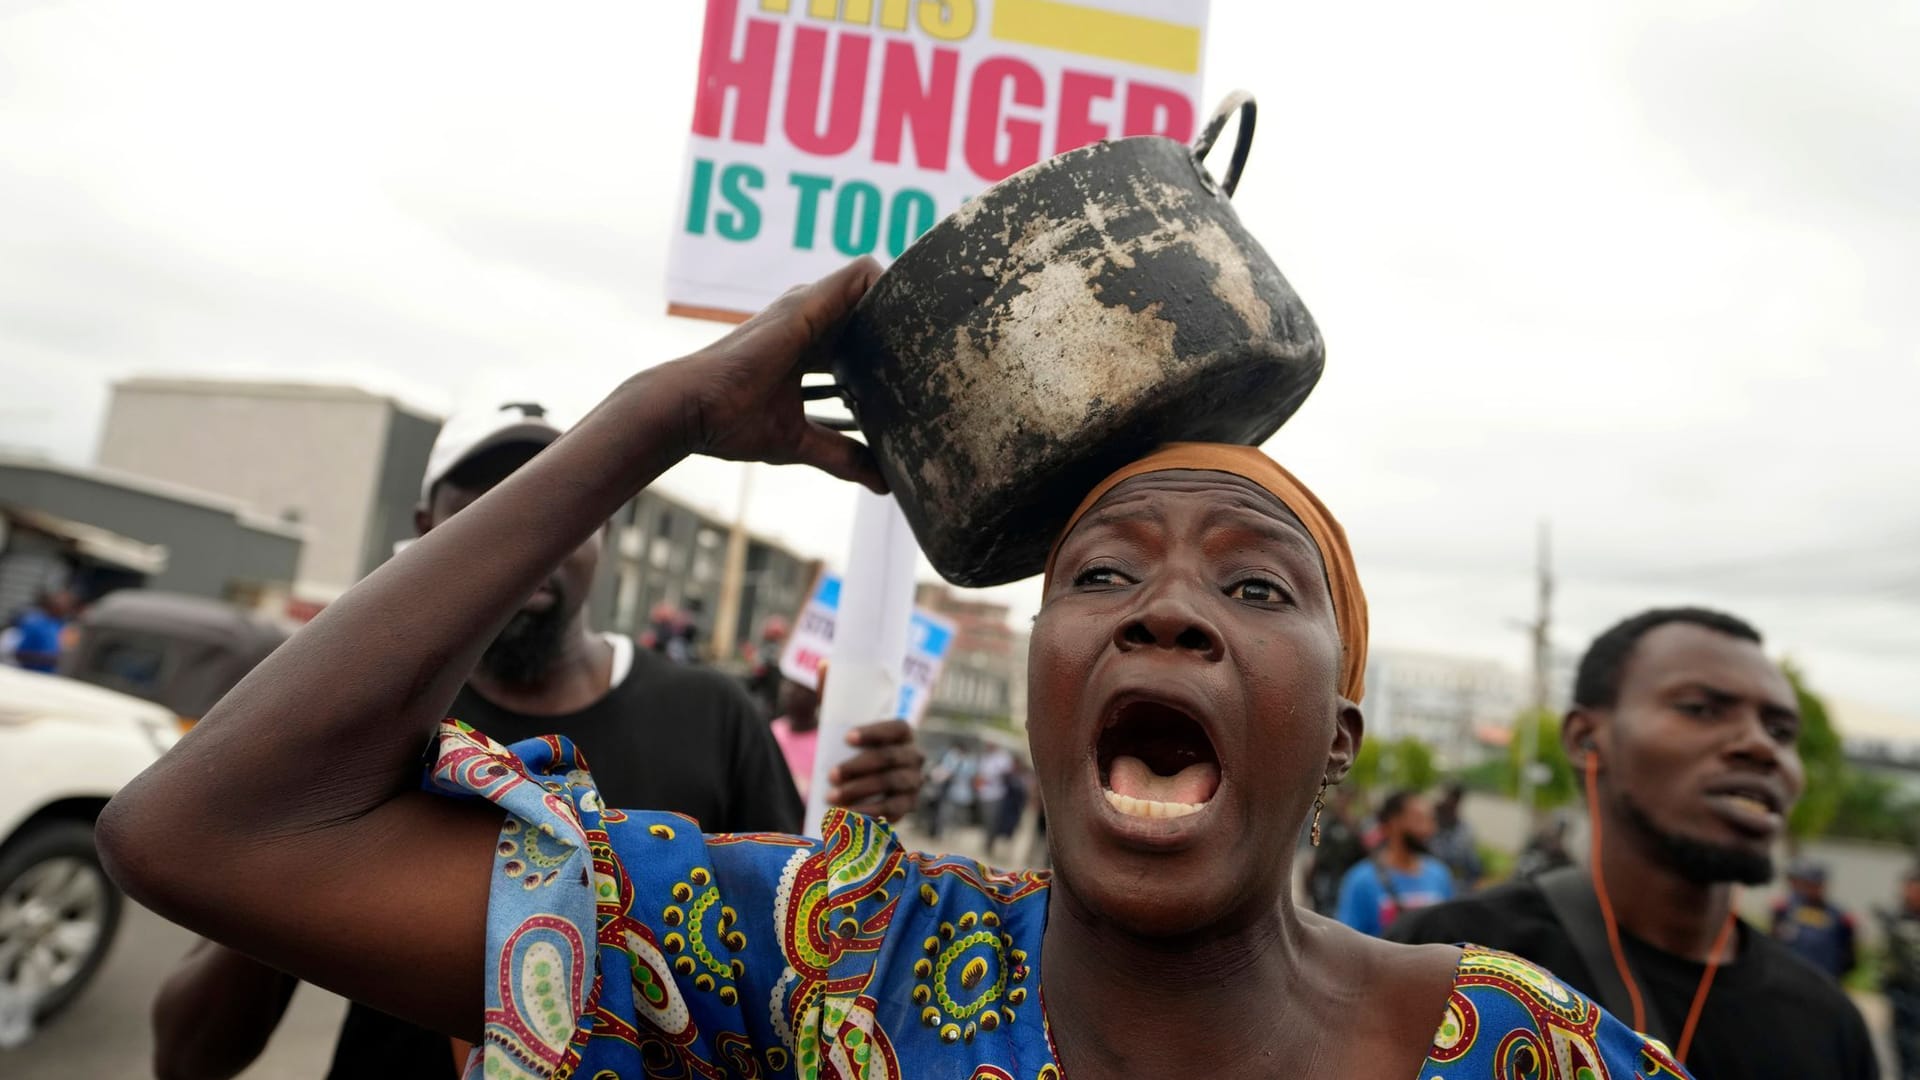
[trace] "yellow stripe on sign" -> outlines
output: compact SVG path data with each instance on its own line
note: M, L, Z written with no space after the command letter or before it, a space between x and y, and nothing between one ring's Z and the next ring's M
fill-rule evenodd
M1053 0L994 0L990 31L993 38L1166 69L1183 74L1198 73L1201 56L1201 33L1198 27Z

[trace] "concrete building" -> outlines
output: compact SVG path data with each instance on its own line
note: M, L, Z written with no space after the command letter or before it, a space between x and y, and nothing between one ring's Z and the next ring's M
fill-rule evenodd
M1502 663L1485 659L1383 648L1370 650L1366 674L1366 695L1363 705L1369 739L1416 738L1432 748L1443 768L1468 763L1481 753L1487 734L1508 731L1528 702L1528 679Z
M295 577L295 594L308 601L328 602L391 555L395 542L411 537L418 487L440 420L392 399L351 387L292 383L139 377L115 383L98 457L102 466L231 498L266 516L302 525L307 539Z
M1028 722L1028 663L1031 633L1017 630L1012 639L1012 652L1009 664L1009 694L1012 720L1015 726L1024 730Z
M396 543L413 537L419 485L440 420L388 397L346 386L198 379L136 378L115 383L100 450L101 464L226 497L264 516L298 523L308 540L292 585L303 615L330 601L390 556ZM713 639L729 524L655 490L647 490L614 515L608 549L589 604L595 626L639 635L656 605L668 604L693 616L701 642ZM794 615L819 565L764 537L750 537L737 637L747 641L767 614Z
M0 545L0 620L9 616L41 589L72 584L91 595L134 584L259 607L284 598L292 585L302 546L302 529L261 515L241 502L106 469L70 467L39 459L0 458L0 518L4 518L6 538Z
M602 628L636 635L647 629L650 612L664 603L693 617L699 643L714 641L730 523L656 490L648 488L613 517L609 556L603 563L594 623ZM766 537L749 535L738 620L731 636L735 642L753 641L763 620L774 614L791 619L804 603L821 564L801 555Z
M85 523L36 510L0 505L0 626L4 624L46 592L65 588L88 600L118 589L139 586L168 565L165 547L146 544Z
M971 598L943 584L926 582L916 589L916 604L951 621L956 626L955 642L936 685L928 713L933 719L1024 724L1024 708L1015 716L1015 676L1020 680L1019 700L1024 704L1024 646L1008 621L1009 607L1004 604Z

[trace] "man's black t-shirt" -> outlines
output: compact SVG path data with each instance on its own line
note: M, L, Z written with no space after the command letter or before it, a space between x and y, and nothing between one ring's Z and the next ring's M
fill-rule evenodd
M546 734L566 735L581 750L606 806L678 812L696 819L705 832L797 832L803 825L804 808L771 730L739 682L716 671L676 663L649 650L634 650L631 671L601 699L580 712L557 716L536 716L506 711L464 685L450 713L503 745ZM448 1038L356 1003L350 1009L337 1044L329 1079L455 1080L457 1072Z
M737 680L713 670L674 662L659 653L638 649L627 677L601 700L574 714L548 717L510 712L483 698L469 686L463 687L453 706L453 715L503 745L551 733L569 737L583 754L605 805L617 808L671 811L694 817L705 832L798 832L805 811L781 752L756 704Z
M1717 970L1685 1065L1698 1080L1732 1080L1817 1077L1839 1080L1873 1080L1878 1071L1872 1043L1861 1014L1834 981L1764 934L1740 924L1736 959ZM1575 946L1560 925L1542 891L1530 881L1500 886L1475 896L1406 913L1387 932L1391 940L1412 943L1472 943L1513 953L1548 969L1590 997L1596 985ZM1666 1021L1678 1026L1686 1017L1706 966L1665 952L1623 933L1622 945L1641 992L1651 998Z

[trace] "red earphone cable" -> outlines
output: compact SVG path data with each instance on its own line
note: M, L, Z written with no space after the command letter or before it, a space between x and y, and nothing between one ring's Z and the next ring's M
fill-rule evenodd
M1676 1050L1676 1059L1684 1065L1706 1000L1722 955L1737 921L1730 901L1730 909L1726 920L1714 943L1701 981L1696 991Z

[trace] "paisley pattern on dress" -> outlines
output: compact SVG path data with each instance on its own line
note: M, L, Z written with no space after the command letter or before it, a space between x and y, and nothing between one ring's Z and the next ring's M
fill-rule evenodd
M446 723L429 786L446 795L485 798L507 811L495 859L488 915L488 991L483 1038L468 1063L466 1080L682 1078L768 1080L1063 1080L1040 999L1038 968L1050 882L1046 873L994 871L970 860L906 853L885 823L847 812L830 811L820 840L779 835L703 836L688 818L602 808L584 763L566 740L552 737L501 747L456 721ZM1512 956L1466 947L1426 1065L1416 1080L1609 1080L1687 1076L1663 1048L1630 1030L1544 971Z

